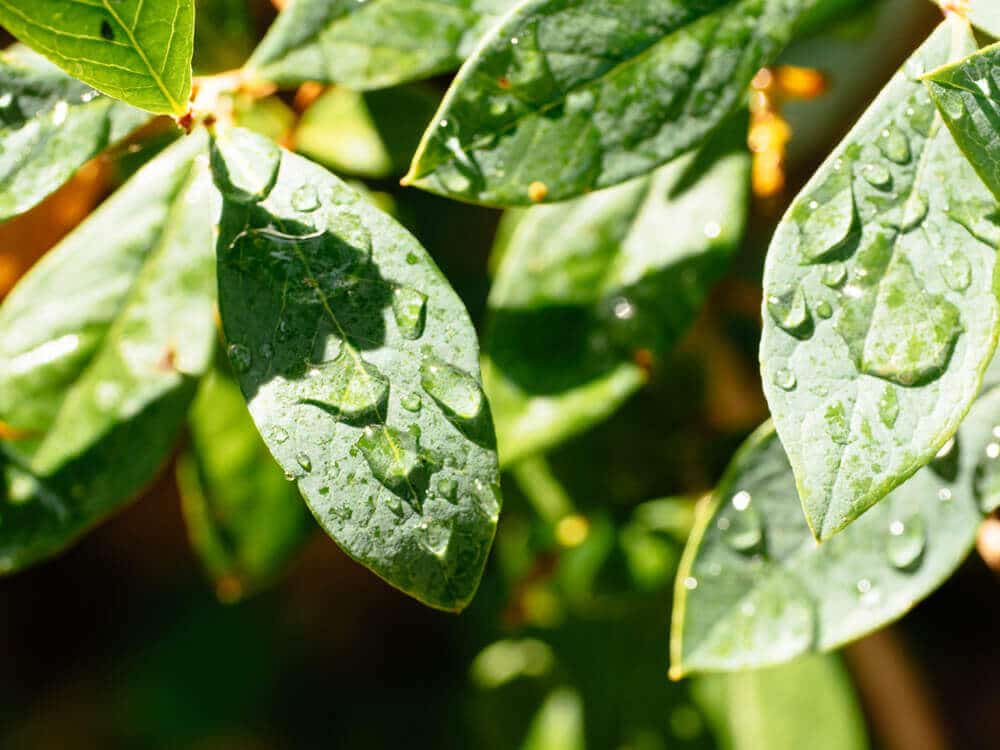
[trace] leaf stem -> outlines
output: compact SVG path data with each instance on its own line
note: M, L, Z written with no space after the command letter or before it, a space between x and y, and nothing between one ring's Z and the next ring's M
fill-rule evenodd
M574 511L574 504L562 485L555 476L548 461L544 455L539 454L519 462L510 469L516 480L538 516L548 523L555 523Z

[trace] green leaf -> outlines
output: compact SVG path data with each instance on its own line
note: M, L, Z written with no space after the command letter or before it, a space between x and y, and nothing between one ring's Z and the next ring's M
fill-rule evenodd
M811 750L865 750L869 747L863 714L848 674L839 659L832 655L801 658L789 664L760 670L700 678L695 684L694 692L708 712L714 726L716 739L723 750L800 750L807 747Z
M941 26L899 72L795 200L773 236L764 272L765 306L761 358L764 386L775 424L790 459L808 521L818 539L828 539L927 463L954 433L973 400L996 345L998 313L995 247L969 230L995 210L995 204L937 116L928 94L914 77L974 44L967 26L957 19Z
M194 47L193 68L196 75L210 75L236 69L243 65L251 53L257 37L254 20L246 0L196 0L196 20L194 30Z
M282 151L273 188L260 203L241 202L247 190L230 191L231 161L247 160L267 148L246 134L228 140L228 151L212 153L218 180L226 192L218 249L221 315L232 361L258 430L285 471L294 478L322 527L351 555L395 586L430 605L451 611L463 608L475 592L494 535L500 503L495 442L489 408L479 383L476 337L464 307L418 242L393 220L368 204L352 189L315 164Z
M154 113L181 115L187 111L191 88L194 23L194 0L31 0L30 4L15 0L0 0L0 24L21 41L43 54L71 75L110 96Z
M207 143L203 134L181 140L150 163L27 274L0 307L0 420L18 439L0 445L10 461L39 480L37 499L0 508L0 568L11 571L53 554L119 507L152 480L167 455L195 389L196 379L209 364L214 339L211 234L217 204L204 156Z
M263 443L247 411L246 404L238 385L230 374L218 366L203 379L189 416L190 447L180 458L177 474L185 520L193 547L213 580L220 598L232 601L271 583L302 548L314 527L307 509L294 485L288 482Z
M831 651L899 618L946 580L968 555L984 514L1000 503L1000 448L995 431L1000 419L1000 389L992 389L978 401L956 437L935 460L835 538L817 546L802 514L788 460L770 424L763 426L740 449L694 528L677 577L672 642L672 674L679 676L690 672L747 669L783 662L810 651Z
M610 415L645 381L642 369L635 362L637 352L655 356L671 348L687 329L744 233L748 198L749 157L744 145L746 118L736 118L696 154L683 157L645 177L560 204L508 212L495 251L502 258L489 301L489 317L485 340L484 381L494 409L503 463L508 464L551 447Z
M302 115L294 140L299 152L339 173L372 179L396 177L404 173L411 157L418 145L422 127L433 115L439 98L429 90L416 85L362 94L342 87L333 87L322 96Z
M553 691L542 705L531 724L527 737L521 746L522 750L585 750L584 727L584 708L582 699L573 689L564 687Z
M361 4L355 0L293 0L280 16L252 56L246 70L250 77L284 86L296 86L307 81L342 84L357 90L383 88L449 71L459 66L480 38L512 4L514 0L438 0L416 4L410 0L370 0Z
M996 38L1000 38L1000 6L996 5L995 0L971 0L971 6L968 12L968 17L972 24Z
M23 47L15 46L0 54L0 222L29 210L69 180L81 165L147 121L149 115L103 96L68 76L41 57Z
M930 93L955 140L987 187L1000 199L1000 71L1000 44L995 44L954 63L939 68L927 74L924 79ZM956 219L967 225L969 230L994 247L1000 244L1000 212L992 200L971 216L961 205L956 208Z
M616 184L648 172L701 143L729 114L744 103L747 85L759 68L772 60L789 40L798 17L810 3L799 0L707 0L703 2L627 0L611 3L606 0L531 0L521 3L493 29L459 73L426 134L406 179L408 184L465 201L494 205L521 205L544 200L557 201Z

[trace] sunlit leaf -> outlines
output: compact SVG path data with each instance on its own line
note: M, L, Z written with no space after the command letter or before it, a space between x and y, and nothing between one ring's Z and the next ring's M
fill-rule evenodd
M194 28L194 0L31 0L30 4L16 0L0 0L0 24L20 40L47 57L74 77L115 98L151 112L180 115L187 110L191 87Z
M213 322L212 225L218 207L204 156L207 140L203 134L186 138L150 163L27 274L0 307L0 421L14 438L0 445L13 463L37 477L39 486L30 501L4 505L0 512L0 567L10 571L57 552L148 484L164 461L195 389L196 379L209 364L215 334Z
M521 746L521 750L585 750L583 703L579 696L570 688L562 688L555 691L545 700L534 719L524 742Z
M747 205L749 158L744 146L745 120L739 117L697 154L683 157L644 178L560 204L510 212L504 221L495 252L502 258L489 301L489 317L485 340L484 379L493 406L503 462L507 464L550 447L613 413L642 383L653 358L673 346L689 326L743 234Z
M591 190L612 186L648 172L701 143L731 112L744 103L746 88L756 71L775 57L792 35L797 19L809 3L798 0L708 0L704 2L627 0L613 3L601 0L567 3L562 0L531 0L521 3L493 29L462 68L430 126L406 178L409 184L461 200L492 205L513 205L563 200Z
M829 538L928 462L952 436L975 397L996 343L998 313L995 248L976 228L996 211L996 204L958 148L916 76L966 52L974 43L967 26L958 18L943 24L903 67L799 195L775 232L764 271L764 329L760 352L764 387L777 430L789 456L809 524L819 540Z
M190 447L182 456L178 466L178 478L185 518L191 542L223 599L234 600L271 582L302 547L314 526L308 511L297 490L273 460L253 424L238 386L228 373L217 367L203 379L189 416Z
M342 84L358 90L382 88L430 76L456 68L472 50L477 41L512 4L514 0L437 0L433 2L416 2L405 0L292 0L254 53L248 65L248 75L284 86L293 86L308 81Z
M225 196L218 250L221 316L232 362L256 424L273 455L294 480L322 526L350 555L396 586L433 607L460 610L474 595L494 535L500 504L496 451L489 408L479 382L476 338L464 306L414 237L321 167L282 150L274 161L253 161L269 149L260 137L245 133L213 145L213 166ZM244 168L251 163L271 163L276 175Z

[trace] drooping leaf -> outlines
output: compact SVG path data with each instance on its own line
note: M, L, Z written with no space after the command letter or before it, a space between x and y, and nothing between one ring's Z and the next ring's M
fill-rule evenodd
M203 379L189 415L190 447L181 457L178 466L178 478L184 514L192 544L213 581L220 597L229 602L269 584L300 550L314 527L309 513L294 485L288 482L263 443L248 413L242 393L230 374L219 365Z
M747 85L758 69L772 60L790 39L797 19L809 3L798 0L666 0L662 2L589 0L568 3L563 0L533 0L521 3L493 29L460 71L427 132L406 178L409 184L466 201L495 205L515 205L567 199L588 191L608 187L646 173L701 143L729 114L743 103Z
M0 445L13 463L36 477L40 488L34 500L0 507L0 568L14 570L55 553L124 503L150 481L164 461L194 393L196 380L209 364L215 334L213 321L212 226L218 206L205 159L206 137L195 134L174 145L150 163L27 274L0 307L0 423L16 438Z
M1000 389L992 389L978 400L956 437L936 459L840 534L817 546L803 517L787 457L770 425L765 425L740 449L692 531L677 580L672 641L672 673L679 676L693 671L726 671L759 667L786 661L809 651L831 651L901 617L949 577L971 550L981 518L1000 503L1000 449L996 432L1000 419Z
M148 114L108 98L70 77L38 55L21 46L15 46L0 54L0 222L30 209L65 183L81 165L147 121Z
M916 75L962 53L973 41L967 25L957 18L942 25L894 78L793 203L776 232L768 254L764 276L765 307L761 359L765 391L778 432L790 458L808 522L819 540L829 538L928 462L952 436L975 397L996 343L998 312L995 248L975 228L995 210L994 202L944 126Z
M371 0L361 3L356 0L293 0L280 16L252 56L247 67L248 76L286 86L295 86L307 81L342 84L359 91L393 86L457 68L471 51L478 40L513 4L513 0L439 0L421 3L410 0Z
M302 116L295 134L296 150L339 173L372 179L395 177L403 174L419 142L422 127L433 115L438 99L431 91L414 85L362 94L342 87L333 87L317 100Z
M16 0L0 0L0 24L21 41L43 54L74 77L110 96L154 113L181 115L187 110L191 87L194 28L194 0L31 0L30 4Z
M489 300L489 317L484 345L484 380L494 411L502 459L505 464L547 449L613 413L644 382L643 363L673 346L687 329L742 236L747 211L749 158L744 146L745 118L736 118L695 155L685 156L645 177L560 204L508 212L494 252L502 258Z
M840 660L835 655L813 655L787 664L765 669L698 678L694 688L697 702L707 710L718 745L724 750L799 750L806 747L816 750L865 750L869 747L861 708L848 674Z
M981 178L1000 201L1000 43L983 49L957 62L946 65L930 72L924 78L929 91L956 142ZM980 211L971 213L962 205L957 206L955 219L967 225L969 230L994 247L1000 246L1000 208L993 202L982 207Z
M232 361L258 430L284 470L291 475L322 526L352 556L394 585L430 605L454 611L465 606L475 592L495 530L500 503L495 442L489 408L479 382L476 337L464 308L418 242L394 221L323 169L296 155L280 151L276 179L259 173L232 190L232 175L243 173L232 164L267 150L246 134L229 140L225 153L212 147L217 181L226 191L218 249L221 315ZM274 186L249 201L251 183Z

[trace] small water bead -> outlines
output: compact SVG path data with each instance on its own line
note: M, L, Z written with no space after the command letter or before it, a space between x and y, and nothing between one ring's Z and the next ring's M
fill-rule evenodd
M480 479L476 479L474 483L474 488L477 496L480 502L480 508L494 524L498 519L502 505L502 496L498 485L491 483L485 483Z
M719 222L711 221L706 224L703 229L703 232L706 238L711 239L717 239L722 234L722 228Z
M886 158L898 164L907 164L911 158L911 151L908 138L898 126L892 124L882 131L879 135L877 142L880 150Z
M888 428L893 428L897 420L899 413L898 397L894 386L890 384L886 384L880 397L878 404L878 411L880 419L884 426Z
M1000 442L993 441L987 444L981 458L974 469L973 478L973 491L981 509L985 512L993 511L1000 496L1000 456Z
M755 508L751 504L751 494L745 491L740 491L735 494L731 500L731 504L734 511L728 513L725 517L726 523L723 529L720 523L720 528L725 543L733 549L743 553L750 552L759 546L763 538L763 532L761 519Z
M303 453L298 453L295 457L296 461L301 468L307 473L312 471L312 462L310 458L307 454Z
M450 500L456 498L457 488L457 483L454 479L447 477L438 480L436 484L436 488L439 495Z
M928 214L929 210L929 205L926 194L922 192L915 192L905 204L901 228L904 233L909 232L916 228L924 221Z
M940 488L937 494L939 501L944 502L949 502L953 499L953 495L952 491L948 488Z
M698 582L696 578L689 576L684 579L683 584L685 588L690 591L696 590L698 586Z
M859 596L861 603L866 606L873 606L879 603L881 599L881 594L870 579L866 578L860 578L856 584L856 590Z
M250 369L252 362L252 356L250 351L246 346L239 344L231 344L228 348L228 356L235 370L240 373L245 373Z
M968 289L971 283L972 273L971 265L965 255L959 251L955 251L949 257L941 269L942 275L948 287L957 292L962 292Z
M797 379L794 373L790 369L782 368L775 372L772 381L776 386L786 391L791 391L795 389L797 385Z
M280 427L275 427L271 432L272 439L277 443L281 444L286 442L289 438L289 434L284 428Z
M427 296L412 288L399 286L393 290L393 311L396 324L401 336L410 340L415 340L421 337L425 329Z
M485 402L481 386L471 375L435 357L429 357L421 363L421 385L424 390L445 412L447 416L464 421L475 421L482 412Z
M829 319L833 314L833 307L825 300L819 302L816 306L816 312L818 316L823 319Z
M824 269L822 277L822 283L826 286L832 288L838 288L843 284L847 276L847 270L845 265L840 262L834 262L827 265Z
M872 163L864 165L861 169L862 176L868 183L877 188L884 190L892 186L892 175L888 168L880 164Z
M813 322L804 293L800 285L792 289L778 289L768 294L766 303L768 311L772 319L782 330L796 338L801 339L809 338L813 331Z
M886 554L891 564L898 569L904 570L913 568L922 558L927 542L925 524L922 516L915 514L905 519L894 519L889 526L889 533L886 543Z
M433 555L440 558L444 558L449 548L452 532L450 527L437 520L421 521L417 526L420 543Z
M291 200L292 207L297 211L305 213L309 213L317 210L320 206L320 201L317 193L314 187L308 184L304 184L297 189L293 194Z
M400 401L401 406L408 411L413 412L419 412L422 407L422 397L417 393L410 393L403 396Z

